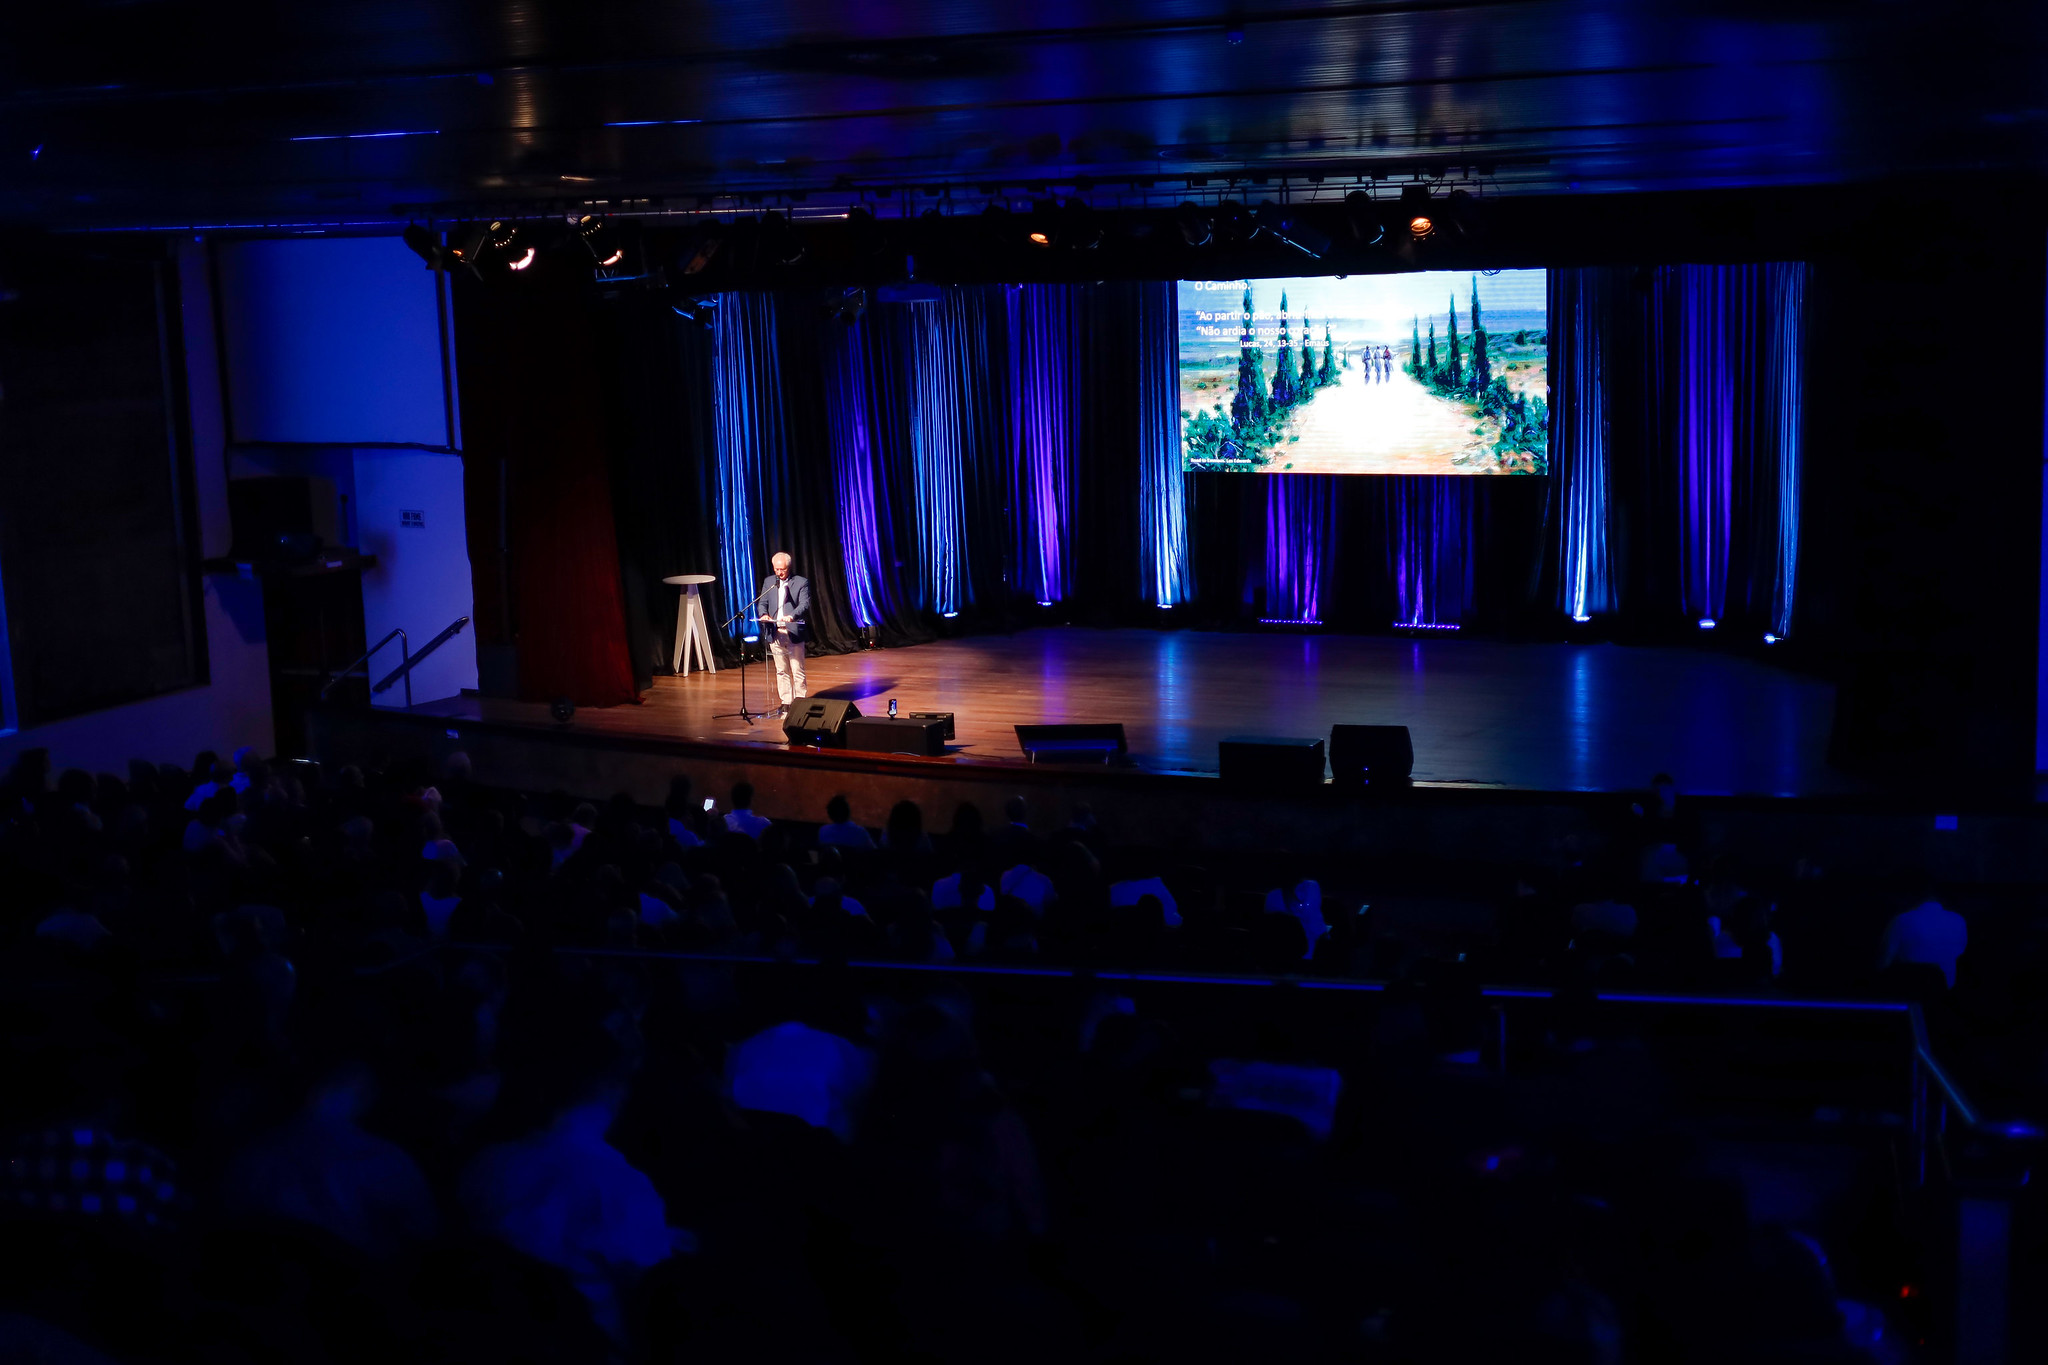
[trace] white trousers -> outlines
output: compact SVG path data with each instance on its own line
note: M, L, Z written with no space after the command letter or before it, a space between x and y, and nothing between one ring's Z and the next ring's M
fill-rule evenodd
M787 707L793 700L807 696L805 668L806 645L802 642L789 642L779 637L767 646L774 665L776 688L782 706Z

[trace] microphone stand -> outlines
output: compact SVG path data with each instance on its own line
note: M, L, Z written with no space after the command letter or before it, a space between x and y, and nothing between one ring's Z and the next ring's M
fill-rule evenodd
M746 681L747 645L746 637L742 634L738 639L740 654L739 672L741 697L739 710L734 713L721 713L713 718L742 718L752 727L757 718L766 715L766 711L758 713L751 711L747 693ZM729 630L742 619L753 614L758 604L758 600L750 600L747 604L721 624L721 631Z

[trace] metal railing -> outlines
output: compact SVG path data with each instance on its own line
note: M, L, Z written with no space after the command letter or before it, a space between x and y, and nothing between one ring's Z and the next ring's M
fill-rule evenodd
M408 709L411 705L410 675L411 671L462 630L472 619L465 615L457 618L426 644L417 655L408 655L400 667L372 687L372 694L381 694L402 678L405 682Z
M406 708L410 709L413 704L410 676L413 669L464 628L472 619L465 615L458 618L427 643L417 655L410 652L408 635L403 628L395 628L341 670L331 675L319 694L319 700L325 701L335 686L345 678L356 676L368 677L367 662L395 638L401 643L402 664L370 688L372 695L383 693L401 679L404 683ZM359 675L355 672L360 666L365 670Z
M410 658L409 643L403 628L395 628L356 659L331 676L319 694L319 700L325 701L335 686L344 679L356 675L355 670L366 665L372 656L396 638L401 642L402 657L409 668ZM410 687L408 680L406 695L408 708L412 705ZM368 674L366 666L363 675L367 681Z

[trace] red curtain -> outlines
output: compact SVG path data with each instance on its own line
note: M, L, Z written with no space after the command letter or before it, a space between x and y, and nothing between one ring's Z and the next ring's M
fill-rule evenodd
M606 425L586 290L540 278L482 283L457 274L454 299L465 469L466 517L476 594L479 644L516 647L518 696L529 701L568 698L585 707L637 701L628 647L605 437Z

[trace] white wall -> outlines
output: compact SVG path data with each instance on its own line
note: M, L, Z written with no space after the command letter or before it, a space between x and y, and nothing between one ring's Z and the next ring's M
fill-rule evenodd
M457 455L383 449L357 449L354 460L355 516L363 552L377 555L378 565L362 577L367 642L374 642L396 627L405 629L411 648L418 649L457 617L473 615L473 592L465 529L462 461ZM413 703L449 698L478 685L474 632L467 627L412 673ZM403 707L406 696L402 683L372 699L375 706ZM396 652L380 653L371 672L373 683L398 664Z
M321 238L225 242L218 246L218 276L229 372L231 441L341 445L410 443L445 448L451 444L444 386L436 277L399 238Z
M130 757L188 765L199 750L209 748L225 753L246 744L268 754L274 743L260 584L232 576L208 575L204 577L203 616L210 681L205 685L0 736L0 763L9 763L23 748L48 747L54 765L121 773ZM185 242L178 251L179 290L183 301L182 332L189 386L194 496L203 556L226 555L232 538L227 511L225 441L204 244Z

